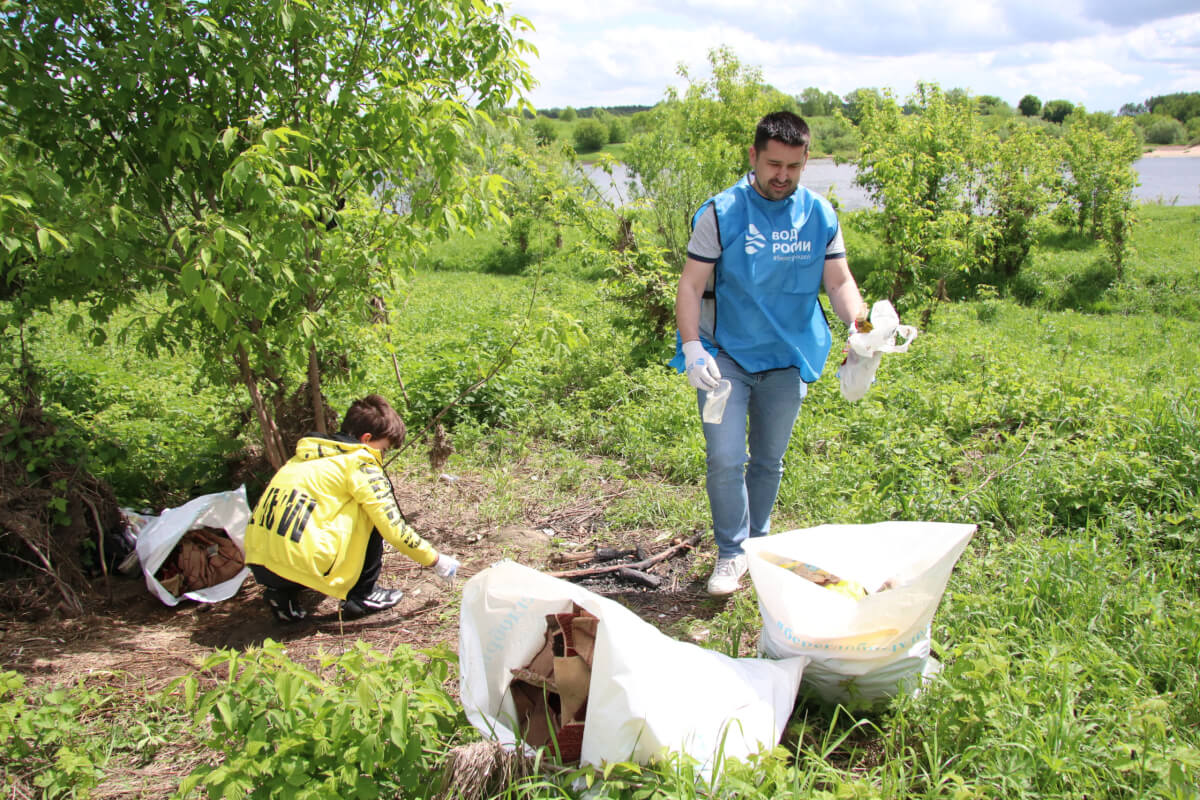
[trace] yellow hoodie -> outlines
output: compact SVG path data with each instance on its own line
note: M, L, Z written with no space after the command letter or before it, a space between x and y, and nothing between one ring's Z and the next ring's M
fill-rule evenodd
M245 534L246 563L263 565L278 576L343 600L359 578L369 537L374 528L400 551L425 567L437 561L438 552L404 521L395 502L390 482L383 471L381 452L366 445L313 436L300 439L294 456L277 472L259 500Z

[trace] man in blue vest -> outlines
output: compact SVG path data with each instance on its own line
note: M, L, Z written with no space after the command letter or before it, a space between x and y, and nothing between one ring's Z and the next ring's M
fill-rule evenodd
M719 558L706 587L711 595L734 593L748 567L742 545L747 537L767 535L783 469L783 459L807 386L821 375L833 339L818 295L823 284L835 313L848 325L867 318L868 309L851 274L836 214L828 201L798 183L809 154L810 131L804 120L789 111L770 113L758 123L749 156L752 172L733 186L711 198L696 212L675 306L679 345L673 364L696 390L702 418L708 395L724 378L732 384L720 422L702 422L706 445L706 484Z

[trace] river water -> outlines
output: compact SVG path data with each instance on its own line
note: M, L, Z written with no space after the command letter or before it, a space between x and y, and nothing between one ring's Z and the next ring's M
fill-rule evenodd
M1156 202L1168 205L1200 205L1200 157L1159 157L1138 159L1134 164L1141 184L1134 189L1134 197L1145 202ZM842 209L855 210L870 207L870 202L864 190L854 184L855 168L849 164L835 164L832 159L813 159L808 162L802 178L803 184L819 194L836 196ZM588 175L609 200L615 202L628 201L630 194L627 188L629 176L623 165L618 163L615 167L611 183L606 174L598 170L589 170ZM617 186L622 187L622 191L618 193Z

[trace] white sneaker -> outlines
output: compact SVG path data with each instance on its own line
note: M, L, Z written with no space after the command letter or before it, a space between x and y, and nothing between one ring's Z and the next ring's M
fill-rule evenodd
M748 569L747 558L744 553L732 558L719 558L712 574L707 583L707 590L710 595L719 596L733 594L739 587L740 579Z

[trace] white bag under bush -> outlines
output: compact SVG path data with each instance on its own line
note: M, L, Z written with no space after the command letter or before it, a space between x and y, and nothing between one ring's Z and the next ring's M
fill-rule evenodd
M251 516L244 485L235 490L201 496L193 499L182 506L165 510L157 517L152 518L138 534L136 549L149 590L165 604L175 606L184 598L207 603L219 602L235 595L250 572L249 568L244 568L234 577L212 586L183 593L177 598L156 579L155 575L184 535L193 528L208 527L224 529L234 543L244 553L245 529Z
M792 711L806 657L777 660L735 658L670 638L626 608L570 582L506 561L482 571L465 584L462 598L459 650L462 702L468 718L481 733L509 746L517 746L516 709L508 689L512 676L510 669L524 666L545 643L546 614L569 612L573 601L599 619L594 651L580 763L599 766L606 762L632 761L645 764L667 751L684 753L699 762L708 776L724 757L742 758L777 745Z
M905 691L917 691L923 678L941 667L930 655L930 625L954 566L977 527L973 525L931 522L894 521L865 525L826 525L750 539L743 543L764 622L759 651L772 658L807 656L813 660L804 671L803 684L826 701L858 705L870 704ZM820 586L759 556L767 552L809 564L864 586L870 593L859 601ZM877 591L887 582L893 588Z

